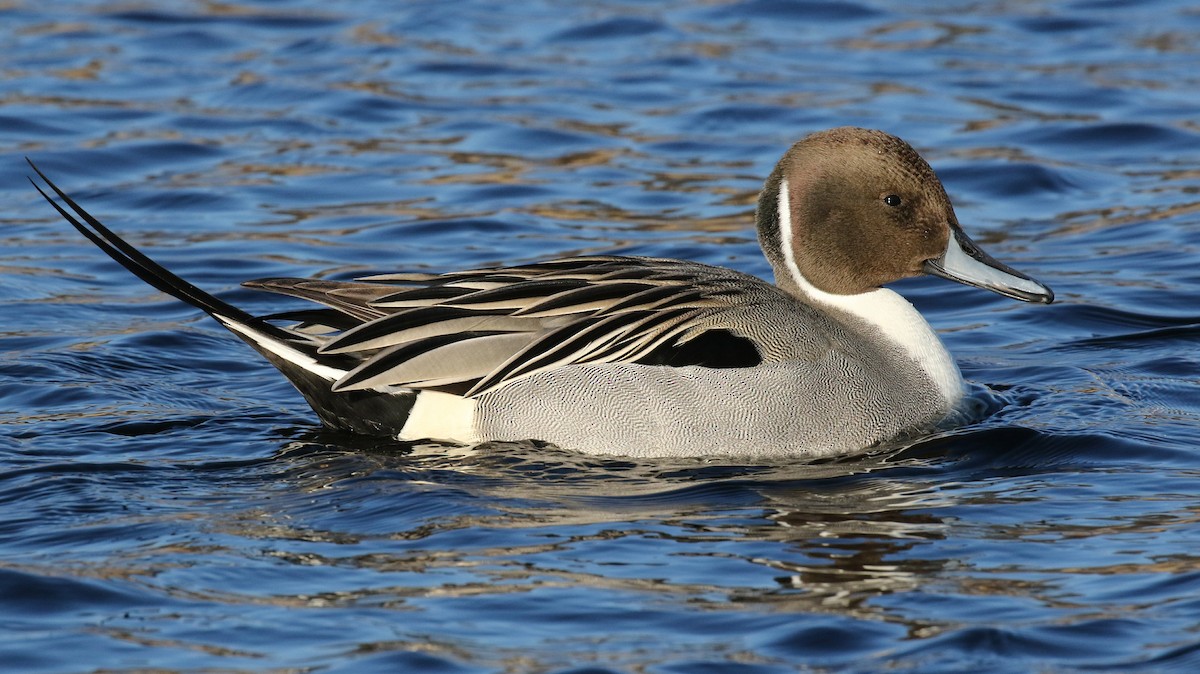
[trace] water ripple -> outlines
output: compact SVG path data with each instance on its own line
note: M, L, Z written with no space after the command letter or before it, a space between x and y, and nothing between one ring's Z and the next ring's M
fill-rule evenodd
M907 3L737 0L697 3L354 3L297 3L74 3L69 10L20 2L0 6L0 221L0 583L3 663L16 670L543 671L1043 670L1190 671L1197 667L1197 459L1200 297L1195 57L1200 15L1182 2ZM769 276L750 221L759 185L785 146L813 129L845 124L883 128L913 140L943 177L964 227L995 256L1050 283L1061 302L1036 308L928 278L896 284L938 329L972 385L968 410L935 431L832 460L759 462L708 456L666 462L583 456L535 442L463 447L392 442L323 431L297 393L233 337L125 275L61 223L25 182L27 155L118 230L194 282L241 306L267 311L273 299L237 286L244 278L294 275L345 278L381 270L444 270L587 252L682 256Z

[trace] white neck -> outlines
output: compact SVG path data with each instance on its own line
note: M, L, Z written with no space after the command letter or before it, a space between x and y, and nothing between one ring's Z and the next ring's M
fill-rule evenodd
M953 406L962 398L964 385L958 367L931 327L911 303L895 292L885 288L878 288L861 294L845 295L825 292L815 287L801 272L796 262L793 244L793 230L787 180L785 176L781 181L778 200L780 243L787 271L796 287L815 305L833 308L847 313L877 328L878 334L901 348L930 377L949 405Z

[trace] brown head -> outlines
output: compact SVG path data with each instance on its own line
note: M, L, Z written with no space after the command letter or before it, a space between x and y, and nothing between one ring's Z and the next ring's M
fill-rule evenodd
M1048 288L990 258L969 240L960 228L948 196L929 164L904 140L881 131L849 127L841 127L812 134L790 147L768 178L758 202L757 220L760 243L775 272L777 285L794 294L804 295L804 281L822 292L843 295L864 293L901 278L931 273L1024 300L1048 302L1053 296Z

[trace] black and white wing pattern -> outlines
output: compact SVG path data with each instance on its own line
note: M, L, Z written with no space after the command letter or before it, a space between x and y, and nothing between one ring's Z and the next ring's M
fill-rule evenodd
M637 257L593 256L567 258L514 267L482 269L441 274L384 274L349 283L284 277L246 282L246 286L319 302L330 309L279 314L267 318L299 320L293 328L319 341L318 355L349 356L361 362L332 385L335 392L387 387L445 390L467 396L479 395L520 377L578 363L632 362L671 365L747 366L760 361L750 341L720 328L719 314L733 307L747 307L746 280L766 286L762 281L720 268L677 260Z

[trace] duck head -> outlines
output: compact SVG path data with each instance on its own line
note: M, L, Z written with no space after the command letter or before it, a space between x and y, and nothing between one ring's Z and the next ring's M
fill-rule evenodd
M962 230L944 188L928 163L906 142L882 131L842 127L812 134L790 147L772 172L760 196L756 215L760 243L774 270L777 285L794 295L809 296L812 290L839 295L852 295L868 292L901 278L929 274L989 290L1022 301L1049 303L1054 299L1049 287L985 254Z

